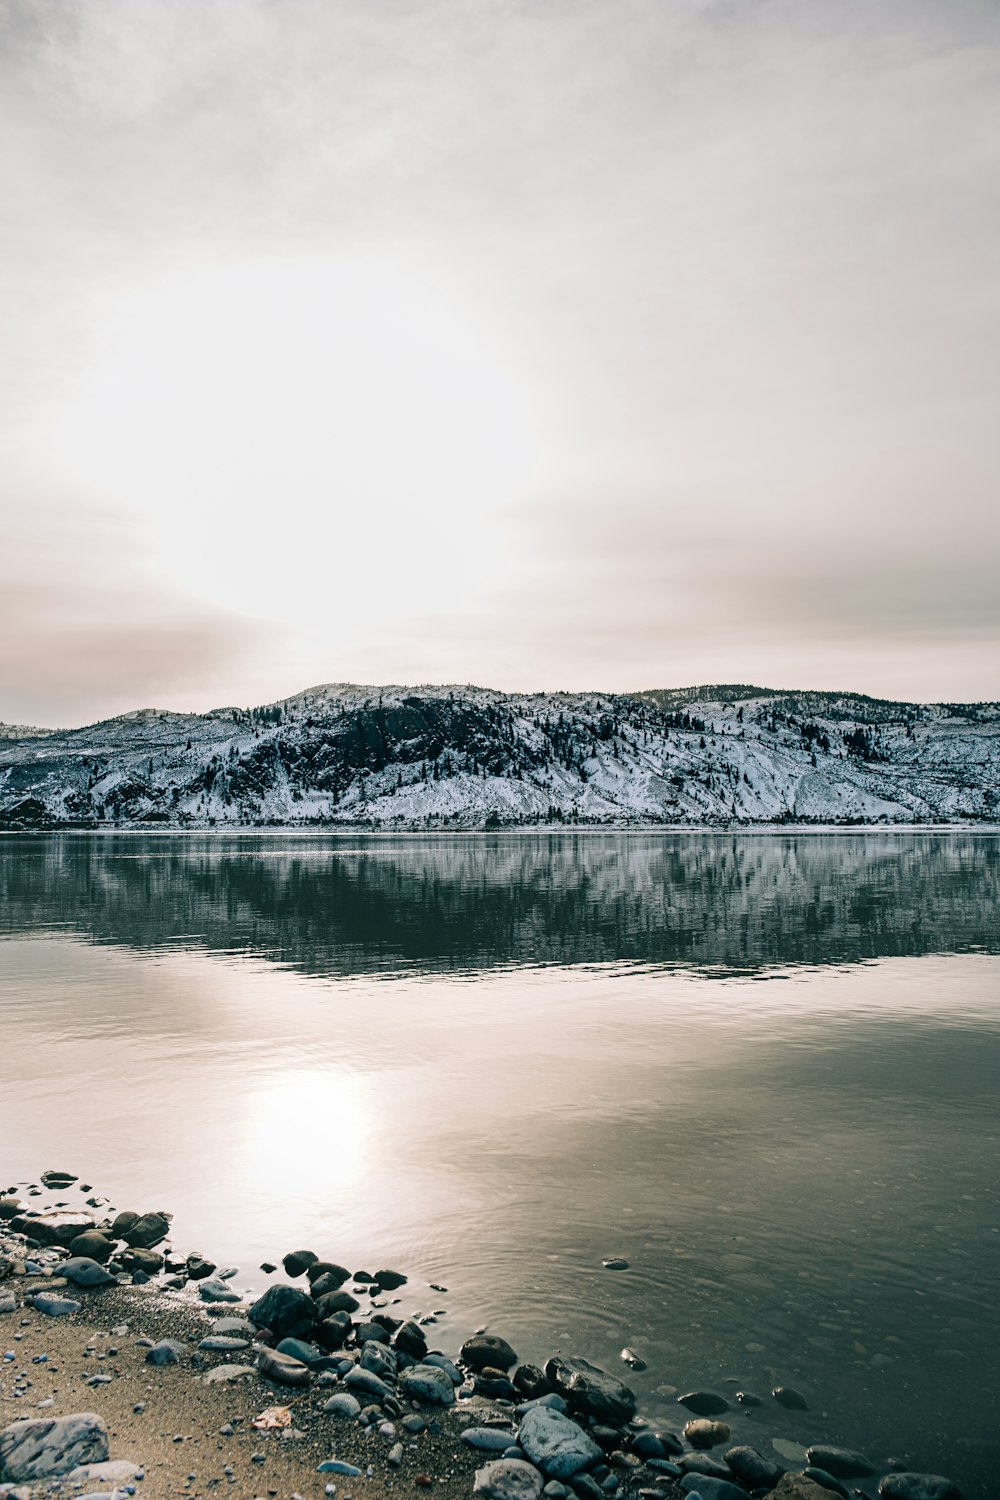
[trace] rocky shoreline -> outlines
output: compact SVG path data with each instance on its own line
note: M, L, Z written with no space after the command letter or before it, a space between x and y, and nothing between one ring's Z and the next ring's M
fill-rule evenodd
M403 1271L353 1271L311 1250L290 1251L259 1298L237 1290L238 1269L171 1249L169 1213L114 1210L71 1173L46 1172L38 1183L18 1184L0 1200L0 1496L123 1500L127 1496L206 1496L217 1490L250 1500L378 1500L416 1488L450 1500L746 1500L831 1500L832 1496L890 1500L962 1500L955 1482L826 1443L798 1451L778 1441L734 1442L732 1427L739 1413L806 1407L800 1392L778 1386L767 1396L699 1390L678 1394L676 1431L652 1427L626 1383L582 1358L553 1355L542 1368L521 1362L508 1340L479 1329L450 1351L429 1348L436 1315L408 1312L414 1290ZM639 1356L625 1349L625 1365L642 1368Z

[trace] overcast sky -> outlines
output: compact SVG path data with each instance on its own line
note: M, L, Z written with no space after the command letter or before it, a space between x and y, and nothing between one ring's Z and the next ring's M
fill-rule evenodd
M140 705L197 708L267 701L320 681L475 682L507 689L660 687L713 681L844 688L919 699L1000 698L1000 6L989 0L134 0L0 0L0 721L75 724Z

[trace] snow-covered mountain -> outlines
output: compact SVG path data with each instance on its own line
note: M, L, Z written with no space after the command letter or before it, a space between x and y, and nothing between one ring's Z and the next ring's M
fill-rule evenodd
M0 731L0 824L10 827L156 824L179 827L322 824L393 828L476 828L539 823L688 824L915 822L994 819L1000 815L1000 703L916 705L835 693L777 691L740 684L651 691L624 697L597 693L510 695L469 686L378 687L330 683L255 709L223 708L201 716L144 709L80 729L51 731L5 726Z

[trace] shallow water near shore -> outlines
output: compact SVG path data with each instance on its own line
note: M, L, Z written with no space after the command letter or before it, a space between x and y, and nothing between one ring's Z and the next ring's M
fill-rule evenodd
M301 1244L360 1268L394 1264L411 1275L407 1310L440 1311L436 1340L448 1350L480 1324L509 1336L523 1358L578 1352L627 1377L647 1415L681 1426L672 1388L768 1391L780 1383L803 1390L811 1410L788 1413L772 1404L733 1416L740 1439L842 1442L958 1478L970 1500L1000 1489L1000 1334L997 1148L1000 1137L1000 838L968 831L919 834L871 831L851 833L481 835L450 838L253 835L60 835L0 837L0 1188L50 1167L79 1172L122 1208L172 1210L175 1243L241 1266L238 1286L263 1285L257 1265ZM630 1375L617 1358L627 1344L649 1367ZM629 1269L605 1271L601 1259L618 1255Z

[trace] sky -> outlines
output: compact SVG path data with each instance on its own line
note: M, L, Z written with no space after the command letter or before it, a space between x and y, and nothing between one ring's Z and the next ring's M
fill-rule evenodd
M1000 699L1000 7L990 0L243 0L0 0L0 721L79 724L141 706L197 709L272 701L319 682L475 683L507 690L628 690L717 682L846 689L919 700Z

